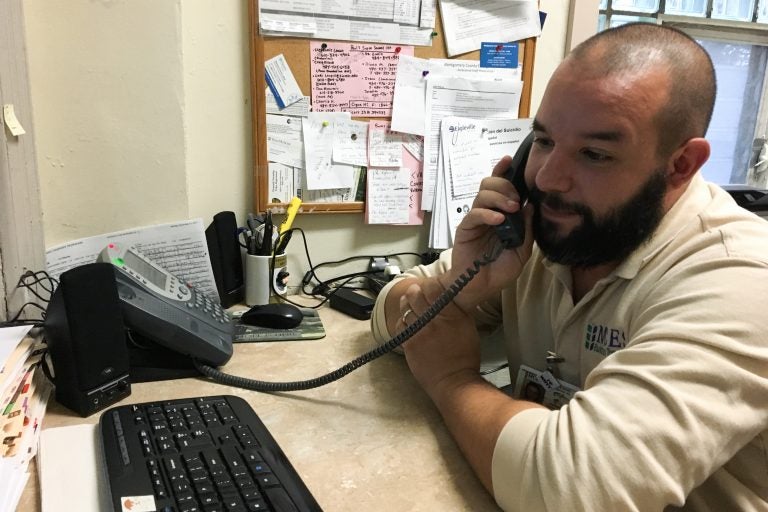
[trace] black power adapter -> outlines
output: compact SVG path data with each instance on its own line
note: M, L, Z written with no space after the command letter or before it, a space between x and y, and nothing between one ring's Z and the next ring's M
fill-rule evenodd
M375 300L353 290L345 288L339 288L334 291L329 300L331 308L333 308L357 319L364 320L370 319Z

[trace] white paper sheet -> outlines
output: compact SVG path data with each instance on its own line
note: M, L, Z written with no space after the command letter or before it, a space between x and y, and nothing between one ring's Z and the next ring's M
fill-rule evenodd
M293 196L296 195L297 188L294 184L294 168L280 163L272 162L268 162L269 174L268 180L269 192L268 200L272 203L288 203ZM301 189L300 183L297 189Z
M429 238L429 247L436 250L441 250L449 248L451 243L451 236L448 221L449 214L446 209L448 203L445 191L446 187L444 183L447 154L441 151L438 157L437 173L435 179L434 203L431 220Z
M407 151L415 157L419 161L423 161L424 154L423 151L423 137L410 134L403 134L403 144Z
M346 188L338 188L318 190L311 190L307 189L305 181L303 181L301 188L296 195L302 199L302 204L306 211L310 212L314 211L312 207L307 206L308 203L347 202L354 201L357 193L362 170L360 167L354 166L352 173L352 178L353 186ZM305 180L305 176L301 178Z
M333 160L334 162L360 166L367 166L368 128L368 123L363 121L345 120L341 119L334 122Z
M5 362L14 350L27 334L33 326L29 325L27 326L21 326L0 328L0 370L1 372Z
M267 114L284 115L298 117L306 117L311 109L310 96L303 96L303 98L282 109L278 105L276 100L268 86L265 93L266 103L266 110Z
M419 24L420 27L432 29L435 27L436 13L437 0L422 0L421 3L420 19Z
M440 0L441 11L447 52L451 57L479 49L482 42L495 41L516 41L530 37L538 37L541 33L541 26L538 11L538 3L534 0Z
M38 467L40 480L42 512L58 512L66 510L77 510L81 512L97 512L112 509L107 491L99 446L97 425L88 424L45 429L41 434Z
M266 114L266 121L267 137L266 135L268 161L281 163L288 166L304 168L304 152L302 132L302 118L300 117Z
M368 224L407 224L409 220L410 182L410 170L405 168L397 169L369 169L367 179L368 190L366 203Z
M452 116L476 119L515 119L517 116L522 88L522 82L468 80L445 77L434 77L428 81L426 116L424 150L424 186L422 194L422 208L430 211L434 202L435 187L440 136L439 131L441 119Z
M149 258L171 273L190 283L200 292L214 298L218 297L209 257L202 219L194 219L184 221L137 228L90 237L72 241L50 248L46 252L46 269L51 276L57 278L65 271L80 265L95 262L99 254L109 242L116 241L135 246Z
M372 43L405 44L409 45L432 46L432 28L417 27L389 22L356 20L352 18L323 15L307 16L283 12L266 12L262 10L260 17L261 34L272 36L294 36L298 34L311 35L312 39L327 40L360 41Z
M521 76L520 68L481 68L479 61L451 59L425 59L404 55L399 58L398 64L392 110L391 128L395 131L423 136L425 128L424 122L426 109L426 93L428 80L438 76L445 76L480 80L513 81L519 80Z
M441 148L445 155L444 161L446 165L443 174L444 197L447 203L444 209L448 216L448 227L450 234L450 242L453 246L456 228L471 207L483 178L490 176L493 168L504 155L514 155L525 136L530 132L531 119L487 120L479 120L453 117L444 119L441 125Z
M418 0L394 0L394 9L393 18L394 22L409 25L418 25L419 23L421 2Z
M348 121L352 118L348 113L340 112L325 112L317 113L311 112L307 118L303 118L303 135L305 155L305 165L306 189L311 190L318 190L340 188L349 188L353 186L353 165L333 163L332 157L334 124L336 120Z
M371 121L370 124L368 154L368 165L372 167L402 167L403 143L402 135L391 131L389 121Z

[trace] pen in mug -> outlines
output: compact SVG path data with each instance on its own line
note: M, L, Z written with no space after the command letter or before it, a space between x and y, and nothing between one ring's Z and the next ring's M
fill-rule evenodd
M267 250L271 251L272 249L277 243L279 235L273 225L271 240L271 245L269 244L265 244L265 237L266 223L257 227L253 235L254 240L256 245L256 254L261 255L263 250ZM267 245L267 248L263 247Z
M273 226L271 212L267 212L263 226L264 226L263 239L260 254L264 256L268 256L272 254L273 246L274 248L273 233Z
M284 253L287 246L291 238L293 231L289 231L280 234L279 242L275 250L275 254L280 255Z

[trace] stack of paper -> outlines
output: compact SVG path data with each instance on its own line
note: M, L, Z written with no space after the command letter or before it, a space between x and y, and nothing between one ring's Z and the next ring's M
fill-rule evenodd
M0 433L2 437L0 448L0 511L14 511L29 475L28 466L31 459L35 455L42 421L51 387L39 368L42 350L33 339L27 336L30 327L0 328Z
M80 512L95 512L112 510L100 445L97 425L88 424L46 429L41 435L40 450L37 461L41 492L41 512L50 512L76 510Z

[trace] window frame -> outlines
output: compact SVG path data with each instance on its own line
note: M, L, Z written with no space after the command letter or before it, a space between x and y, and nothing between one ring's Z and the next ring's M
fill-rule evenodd
M713 0L708 0L705 16L669 14L662 13L666 6L666 0L659 0L658 9L654 12L633 11L622 9L613 9L613 0L607 2L604 10L601 5L598 11L598 17L595 21L597 31L600 16L606 16L606 29L610 24L611 16L615 15L641 17L655 19L657 24L669 26L682 30L692 37L737 44L748 44L768 47L768 23L757 21L760 4L759 0L755 1L752 14L752 21L745 21L711 18ZM759 184L750 183L751 169L756 159L755 141L768 138L768 72L766 72L760 97L756 122L749 143L751 150L748 166L744 173L746 184L754 186Z

